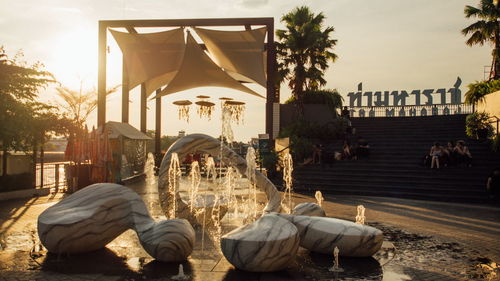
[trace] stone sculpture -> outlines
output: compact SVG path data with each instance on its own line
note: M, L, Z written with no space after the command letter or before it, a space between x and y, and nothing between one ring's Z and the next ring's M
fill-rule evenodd
M306 203L301 203L295 206L291 213L294 215L315 216L322 217L326 217L326 213L325 212L318 204L310 202L304 202Z
M293 224L282 218L274 214L266 214L253 223L238 228L221 237L221 250L228 261L236 267L243 270L263 272L276 271L286 268L295 258L299 244L299 237L297 229Z
M212 155L222 155L221 161L226 165L234 167L241 175L246 176L247 164L245 159L240 156L231 149L224 145L221 146L220 141L210 136L203 134L191 134L176 141L169 149L162 160L159 170L158 190L160 199L160 204L164 212L168 213L168 203L171 199L168 190L169 175L168 170L170 164L172 153L177 153L179 159L184 159L188 153L197 152ZM279 212L281 207L281 197L275 186L260 172L256 171L256 186L266 194L268 202L264 209L264 213L275 212ZM186 218L192 223L198 223L192 215L187 204L178 196L176 201L177 205L177 211L178 216Z
M192 252L195 240L195 232L189 222L183 219L177 219L155 222L150 216L144 203L137 193L126 187L117 184L102 183L89 186L67 197L44 211L38 218L38 233L41 243L52 253L80 253L93 251L104 247L123 232L129 229L135 230L142 245L148 254L158 260L166 262L181 261L185 260Z
M257 187L265 192L268 202L264 210L264 215L253 223L240 227L221 237L221 248L224 255L231 264L240 269L251 271L275 271L284 269L295 256L299 244L304 247L314 252L331 254L336 245L339 249L343 256L363 257L372 255L380 249L383 239L382 232L374 228L339 219L327 218L323 209L317 203L303 203L294 207L292 215L279 214L281 197L274 185L264 176L257 171L256 177ZM172 153L176 152L180 160L188 154L193 152L220 155L222 149L222 156L221 161L226 165L234 167L244 176L246 175L246 161L230 149L220 144L219 140L203 134L194 134L183 137L173 144L165 156L160 167L159 188L160 200L163 210L167 213L169 200L168 185L168 168L170 164ZM185 217L190 215L189 206L177 195L177 214Z
M368 257L373 255L381 248L383 240L383 232L373 227L358 224L348 221L339 219L323 217L299 216L284 214L277 214L278 216L286 219L295 225L299 231L300 239L300 245L305 248L317 253L331 254L336 246L338 247L343 256L358 257Z

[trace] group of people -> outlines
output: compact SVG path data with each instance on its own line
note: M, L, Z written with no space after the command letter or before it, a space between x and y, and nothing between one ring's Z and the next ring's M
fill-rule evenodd
M332 155L328 154L327 157L332 157L332 159L326 159L328 160L356 160L362 158L368 158L370 154L370 147L367 140L363 137L359 137L356 145L354 146L347 140L344 141L342 149L342 153L337 151ZM322 164L323 156L323 144L314 144L312 148L312 157L305 160L303 164ZM328 161L326 162L332 162Z
M355 147L351 145L349 141L347 140L344 141L342 151L338 160L356 160L359 158L368 158L370 154L370 147L367 140L363 137L359 137L357 143Z
M468 167L472 167L472 156L468 148L463 140L459 140L455 145L453 141L449 141L445 147L441 146L440 142L435 142L431 148L429 153L424 159L424 166L430 166L431 169L439 169L444 166L459 165L464 165Z

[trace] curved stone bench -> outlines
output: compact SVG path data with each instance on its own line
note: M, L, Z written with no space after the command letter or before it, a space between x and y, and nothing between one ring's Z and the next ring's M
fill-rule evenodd
M50 252L59 253L80 253L93 251L102 248L126 230L131 229L135 230L142 245L148 254L161 261L169 262L185 260L192 252L195 239L195 232L189 222L183 219L178 219L156 222L151 218L144 203L138 194L126 187L117 184L101 183L89 186L65 198L56 204L50 207L40 214L38 218L38 234L42 243Z
M314 252L328 254L332 254L335 247L339 248L341 256L360 257L368 257L373 255L381 248L383 240L383 235L382 231L370 226L358 224L348 221L339 219L324 217L299 216L284 214L277 214L277 216L287 219L297 227L300 237L300 246Z
M273 214L267 214L250 224L238 228L221 237L221 248L224 255L229 262L237 268L249 271L266 272L282 270L288 266L295 258L299 244L299 235L296 227L288 221Z

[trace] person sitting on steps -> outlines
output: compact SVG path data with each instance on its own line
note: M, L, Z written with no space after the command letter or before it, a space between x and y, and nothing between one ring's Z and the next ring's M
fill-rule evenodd
M342 159L345 160L356 160L356 157L353 150L352 151L352 146L350 145L348 141L344 141L342 155Z
M442 158L443 154L443 149L439 142L435 142L433 146L431 148L429 155L431 158L431 169L433 169L435 165L438 170L440 167L440 159Z
M454 148L455 146L453 141L448 141L447 144L446 148L443 149L444 154L443 155L443 162L445 167L448 166L454 165L455 163L455 155Z
M458 142L457 140L457 145L455 146L454 150L455 154L456 152L457 164L464 164L469 167L473 166L472 165L472 157L470 152L468 148L463 140L459 140Z
M356 152L356 157L360 159L361 158L368 158L370 154L370 147L367 141L367 140L360 136L359 138L358 136L358 142Z
M313 153L312 160L312 164L321 164L322 154L322 150L323 148L321 144L314 144L313 147Z

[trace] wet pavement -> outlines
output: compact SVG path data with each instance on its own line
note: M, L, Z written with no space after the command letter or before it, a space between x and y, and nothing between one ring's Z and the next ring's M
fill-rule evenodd
M271 273L251 273L238 270L228 263L217 248L217 243L208 239L210 235L206 235L202 245L202 230L197 228L197 241L194 252L182 265L190 280L402 280L487 280L494 275L486 266L499 261L500 229L500 209L493 207L459 204L453 204L386 198L362 197L326 197L327 201L323 202L323 206L329 216L354 220L357 204L363 204L366 208L367 223L382 230L385 236L384 249L371 258L340 258L340 265L345 272L330 272L333 262L333 256L311 253L301 248L295 262L287 270ZM179 263L164 263L155 261L141 247L135 233L129 229L109 244L105 249L80 255L57 255L48 253L39 243L36 231L36 218L42 211L60 200L64 195L59 194L52 196L3 202L0 206L0 280L169 280L178 273ZM164 218L158 202L154 176L128 186L138 192L145 201L153 217L157 219ZM312 196L294 194L295 203L316 201ZM227 224L224 232L236 226Z

